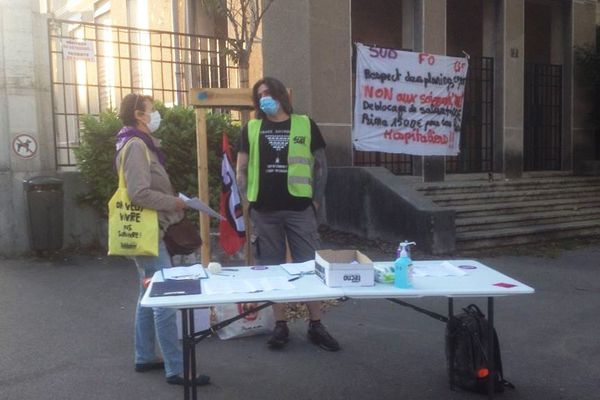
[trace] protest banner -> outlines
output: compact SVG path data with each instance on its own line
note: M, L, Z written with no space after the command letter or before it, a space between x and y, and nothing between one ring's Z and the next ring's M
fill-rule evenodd
M468 60L463 58L412 52L369 46L357 43L356 93L353 133L353 143L356 150L417 155L434 155L453 156L458 154L460 147L460 136Z

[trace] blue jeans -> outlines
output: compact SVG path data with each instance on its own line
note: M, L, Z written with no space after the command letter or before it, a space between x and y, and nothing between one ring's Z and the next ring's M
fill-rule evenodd
M141 307L140 302L144 293L143 282L144 278L153 276L155 272L163 268L167 268L172 266L171 260L164 244L161 240L159 246L159 253L157 257L145 256L139 256L134 258L138 271L140 292L136 308L135 323L135 363L147 363L156 361L159 357L155 354L155 340L157 340L164 359L166 377L183 374L183 355L181 346L177 336L176 315L177 310L168 308L155 308Z

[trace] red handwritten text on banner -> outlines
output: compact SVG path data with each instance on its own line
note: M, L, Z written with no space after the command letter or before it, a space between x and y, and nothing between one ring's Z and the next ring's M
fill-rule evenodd
M357 150L420 155L458 155L466 77L468 65L467 59L422 53L418 53L373 47L357 44L356 96L353 133L353 144Z

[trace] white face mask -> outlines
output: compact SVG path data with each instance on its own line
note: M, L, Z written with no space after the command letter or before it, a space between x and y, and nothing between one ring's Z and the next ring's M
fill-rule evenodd
M161 122L161 117L159 112L157 111L153 111L150 115L150 120L147 126L151 133L153 133L158 129Z

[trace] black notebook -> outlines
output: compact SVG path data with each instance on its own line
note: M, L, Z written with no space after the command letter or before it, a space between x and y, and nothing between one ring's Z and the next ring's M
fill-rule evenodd
M184 295L201 294L201 287L200 280L195 279L191 280L167 280L163 282L153 282L151 290L150 297L169 296Z

